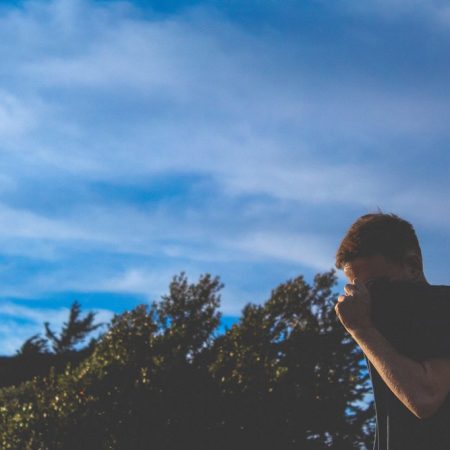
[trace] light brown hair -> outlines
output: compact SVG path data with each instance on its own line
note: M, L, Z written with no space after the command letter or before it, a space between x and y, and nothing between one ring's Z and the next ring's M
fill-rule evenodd
M414 228L410 223L394 214L387 214L379 212L364 215L355 221L347 232L340 245L337 251L335 264L338 269L343 269L344 264L350 262L358 257L367 257L377 255L382 255L386 260L397 263L404 263L406 255L412 250L416 252L422 264L422 256L420 246Z

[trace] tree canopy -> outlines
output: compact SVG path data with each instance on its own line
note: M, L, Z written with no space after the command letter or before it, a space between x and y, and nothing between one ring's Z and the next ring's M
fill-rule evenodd
M222 333L217 332L220 321L220 279L209 274L202 275L196 283L190 283L184 273L175 276L162 299L115 316L88 356L75 368L69 363L62 374L51 370L46 377L36 377L18 386L0 389L0 444L3 449L109 449L119 450L195 448L213 450L246 449L366 449L372 444L373 422L373 404L361 406L361 401L370 388L367 383L368 375L363 370L362 353L336 318L333 306L338 296L331 290L337 281L334 271L316 275L310 286L301 275L278 286L264 304L245 304L239 321Z

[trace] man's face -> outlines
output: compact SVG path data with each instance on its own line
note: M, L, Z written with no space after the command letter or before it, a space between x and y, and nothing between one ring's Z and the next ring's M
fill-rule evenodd
M359 257L344 265L344 273L350 283L353 283L355 278L359 279L364 284L376 278L385 277L392 281L395 280L408 280L413 281L414 277L413 272L409 266L391 262L386 260L381 254L368 257Z

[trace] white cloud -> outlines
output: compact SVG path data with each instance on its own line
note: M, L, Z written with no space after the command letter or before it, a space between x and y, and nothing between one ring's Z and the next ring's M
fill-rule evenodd
M53 266L25 275L21 283L3 283L2 294L31 295L65 289L151 294L165 289L171 276L182 263L194 271L214 262L281 261L304 268L325 270L333 265L337 225L333 224L336 211L348 211L349 224L355 213L382 208L400 212L436 230L450 224L447 205L447 177L420 178L415 172L436 142L448 142L447 112L450 99L442 87L447 84L446 71L429 70L437 80L436 89L427 71L414 78L416 60L408 58L410 42L398 40L387 63L402 61L404 65L387 65L377 52L362 56L374 49L384 55L376 20L360 27L354 22L347 32L317 39L314 29L298 28L294 37L276 27L247 29L218 12L201 8L170 16L143 16L128 2L54 1L31 1L0 16L0 57L5 64L0 71L0 136L4 137L0 152L0 239L3 254L50 262ZM141 188L155 176L181 174L202 175L208 188L158 202L146 198L138 201L115 197L114 187ZM446 162L439 150L426 161L436 173ZM84 252L93 255L97 265L69 261ZM398 12L412 5L429 10L424 2L398 2L393 5ZM165 270L151 270L147 257L166 261ZM112 192L100 194L92 185L106 182ZM73 185L69 201L59 194L69 182ZM123 257L123 265L112 268L111 255ZM271 205L257 209L253 196ZM302 210L308 210L308 220L303 220Z
M14 208L0 204L0 234L1 238L45 239L56 241L61 240L67 240L80 241L84 239L102 241L104 238L101 233L95 234L90 230L85 231L80 226L76 225L72 221L60 220L46 217L45 215L33 213L27 210Z
M39 309L31 308L16 304L7 302L0 305L0 315L23 319L42 324L46 321L52 321L52 322L60 325L68 316L68 309L50 310L52 309Z
M32 110L21 102L21 100L9 93L0 91L0 136L3 138L16 135L19 135L32 128L35 123L35 118Z
M283 234L276 233L256 232L243 237L234 242L234 246L242 251L243 250L255 255L272 259L279 259L296 263L321 271L329 270L334 257L335 249L335 243L330 241L329 236L321 236L313 233Z
M153 270L146 268L131 268L109 279L105 279L96 286L91 286L91 289L97 289L101 291L119 292L133 294L140 294L146 296L149 301L159 300L160 296L166 293L170 282L174 274L174 272Z
M15 22L39 30L40 46L33 49L36 56L19 69L43 104L41 124L50 123L52 127L15 145L28 149L22 157L37 164L42 170L74 173L83 179L111 178L117 180L164 171L194 171L207 173L219 178L225 186L230 185L235 193L261 192L285 198L298 196L301 201L332 201L345 198L349 204L371 204L386 193L371 173L371 168L346 162L318 165L313 154L320 152L320 144L311 142L311 136L325 131L336 140L355 142L346 154L360 153L358 144L374 153L386 154L383 141L375 147L372 143L384 134L387 138L409 133L417 134L429 129L446 130L445 111L448 104L445 100L386 92L382 86L353 71L338 84L329 79L311 79L313 69L304 60L291 67L292 73L286 77L284 68L273 69L271 59L280 60L279 45L283 37L276 34L256 38L221 17L200 13L159 20L141 20L117 7L95 7L89 2L56 1L39 7L32 2L24 14L15 16ZM353 180L340 179L341 187L335 190L330 181L348 168L362 174L354 196L339 196ZM70 30L78 37L83 29L92 39L84 38L78 47L63 39L56 43L56 50L49 46L49 40L62 28ZM62 100L48 99L48 90L59 90ZM267 133L287 126L290 132L289 139L278 133ZM303 52L307 46L302 43L298 45ZM283 84L278 81L282 75L286 78Z
M6 316L12 318L30 321L41 325L47 321L54 326L60 328L69 316L69 308L44 308L28 307L12 302L5 302L0 305L0 315ZM112 318L113 314L111 311L103 309L92 310L96 313L97 321L108 321Z
M447 231L450 226L450 212L448 208L448 200L450 193L449 189L444 186L441 192L430 189L418 188L412 188L408 190L403 190L392 194L390 198L385 202L391 209L409 217L412 222L419 224L431 230L438 230Z

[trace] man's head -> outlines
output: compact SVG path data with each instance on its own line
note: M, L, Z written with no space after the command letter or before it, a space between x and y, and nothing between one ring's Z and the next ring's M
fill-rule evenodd
M336 256L336 267L343 270L350 282L357 278L364 283L379 277L386 277L391 280L405 280L426 282L423 272L422 257L420 246L414 229L410 223L393 214L374 213L361 216L350 228L339 246Z

